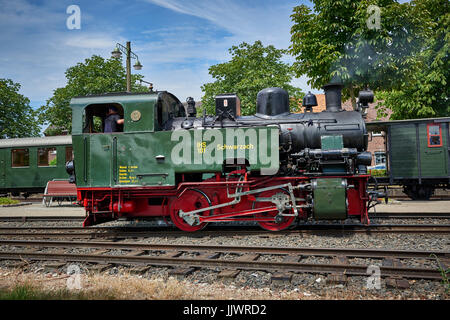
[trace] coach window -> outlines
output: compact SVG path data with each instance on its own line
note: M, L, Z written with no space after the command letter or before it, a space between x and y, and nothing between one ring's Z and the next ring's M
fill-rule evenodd
M41 167L56 166L57 164L57 153L56 148L38 148L37 153L38 162L38 166Z
M66 164L67 162L73 160L73 147L66 147L65 150L65 156L66 156L65 160Z
M442 147L442 132L440 124L428 124L427 127L427 135L428 147Z
M12 149L11 153L12 157L12 167L29 167L29 150L27 149Z
M84 110L83 119L83 133L104 133L105 124L105 120L109 113L110 107L114 107L120 119L124 119L124 114L123 107L116 103L110 103L106 104L102 104L92 105L87 106ZM117 132L123 132L123 125L117 125Z

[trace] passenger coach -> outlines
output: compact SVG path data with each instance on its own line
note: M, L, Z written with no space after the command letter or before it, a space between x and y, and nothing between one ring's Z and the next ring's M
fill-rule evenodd
M71 136L55 136L51 137L24 138L10 139L0 139L0 193L5 194L10 193L14 196L18 196L22 193L26 197L31 194L44 192L47 182L56 179L62 179L67 180L68 176L65 169L66 162L73 159L72 141Z
M386 176L376 178L379 185L398 185L403 186L404 193L414 200L428 200L437 188L442 188L446 189L450 188L450 117L443 118L417 119L392 121L375 121L367 124L368 131L375 132L385 132L385 148L387 156L387 169Z

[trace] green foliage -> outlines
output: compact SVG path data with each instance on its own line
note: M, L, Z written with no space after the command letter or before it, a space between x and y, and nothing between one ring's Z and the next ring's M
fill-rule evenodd
M49 166L56 166L57 164L57 157L54 158L54 159L49 162Z
M369 172L370 175L373 176L378 177L382 177L386 176L387 171L385 170L387 169L370 169Z
M449 63L450 43L450 13L448 0L422 0L415 3L426 17L427 23L430 27L428 36L421 46L421 52L414 57L415 63L414 67L411 71L411 76L397 88L378 93L377 98L383 100L378 106L378 116L387 116L388 110L392 110L391 120L446 116L450 116L449 89L449 79L450 67Z
M450 281L449 276L450 272L450 268L444 268L443 265L439 259L435 254L431 254L430 256L436 259L437 265L438 263L438 268L441 274L442 278L442 284L443 284L445 288L445 292L448 293L450 292Z
M339 79L344 83L344 99L351 96L354 107L356 102L355 96L360 89L368 86L375 91L397 89L412 76L417 64L415 56L421 52L421 45L428 35L430 24L426 15L416 2L400 4L393 0L364 0L360 1L346 0L314 0L314 11L304 5L296 6L291 17L294 23L291 32L291 42L290 53L296 57L296 61L293 66L297 76L306 75L310 78L309 84L315 88L319 88L334 78ZM369 28L367 22L374 13L367 10L370 5L376 5L381 8L380 16L381 20L380 29Z
M37 113L31 108L29 99L18 93L20 89L20 84L16 83L9 79L0 79L0 139L7 138L17 138L33 136L38 136L40 131L39 125L37 122Z
M261 90L268 87L280 87L288 91L291 98L301 99L304 95L299 88L296 88L289 84L293 77L293 73L289 65L281 61L282 56L288 52L286 50L278 49L271 45L264 47L261 41L257 41L251 45L244 42L229 49L232 59L227 62L211 66L208 71L215 80L214 82L204 84L201 88L204 93L202 100L202 104L209 114L213 114L215 110L215 103L214 99L215 95L223 93L237 93L241 101L241 115L255 114L255 110L257 93Z
M7 197L0 197L0 205L2 205L17 204L21 201L17 200L14 200Z
M54 90L53 96L47 100L46 105L40 108L40 118L42 122L46 122L54 128L49 133L50 135L61 134L63 130L67 130L71 133L71 110L69 106L72 97L111 92L122 92L126 91L126 71L123 65L121 58L111 58L106 60L100 56L94 55L91 58L85 59L84 63L80 63L67 69L65 73L67 81L67 86ZM136 83L138 80L144 77L140 75L132 74L132 92L139 92L148 91L147 88Z

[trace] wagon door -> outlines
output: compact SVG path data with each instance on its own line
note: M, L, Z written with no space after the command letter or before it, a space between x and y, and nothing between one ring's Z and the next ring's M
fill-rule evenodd
M444 133L445 126L440 123L429 123L427 124L420 124L419 132L420 134L420 157L422 177L426 178L427 177L432 178L444 177L448 175L448 168L446 164L447 140L446 142L447 137Z

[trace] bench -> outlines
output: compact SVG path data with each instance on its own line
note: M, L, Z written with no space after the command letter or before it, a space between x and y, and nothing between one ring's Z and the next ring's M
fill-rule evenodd
M52 204L53 200L57 200L60 206L64 200L67 199L70 201L75 200L77 196L77 189L75 184L71 183L67 180L51 180L53 181L48 181L44 192L43 199L43 204L48 207Z

